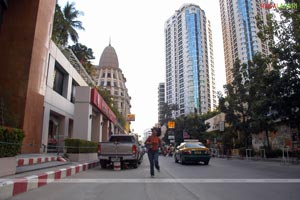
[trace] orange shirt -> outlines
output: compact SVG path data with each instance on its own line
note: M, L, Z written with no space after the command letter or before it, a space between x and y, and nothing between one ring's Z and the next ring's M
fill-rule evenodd
M161 142L160 138L156 136L149 136L145 143L149 142L149 140L152 145L151 150L158 150L159 146Z

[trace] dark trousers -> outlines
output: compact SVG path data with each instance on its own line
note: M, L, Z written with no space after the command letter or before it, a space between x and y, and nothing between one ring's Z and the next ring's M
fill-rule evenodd
M155 167L155 168L159 170L160 166L159 168L159 164L158 160L159 154L158 150L150 150L148 151L148 155L150 166L150 173L153 177L154 175L154 165Z

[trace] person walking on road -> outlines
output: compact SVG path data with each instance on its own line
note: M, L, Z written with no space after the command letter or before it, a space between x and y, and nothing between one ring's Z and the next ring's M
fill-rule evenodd
M150 166L150 174L153 179L154 175L154 167L159 171L160 171L159 160L158 161L159 153L159 148L160 146L161 150L163 149L162 142L160 138L159 137L161 132L160 128L155 127L151 129L152 133L147 139L145 142L145 144L148 150L148 155Z

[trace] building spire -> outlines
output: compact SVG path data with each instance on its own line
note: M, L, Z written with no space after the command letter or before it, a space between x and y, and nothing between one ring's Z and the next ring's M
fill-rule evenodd
M109 38L109 46L111 46L111 35Z

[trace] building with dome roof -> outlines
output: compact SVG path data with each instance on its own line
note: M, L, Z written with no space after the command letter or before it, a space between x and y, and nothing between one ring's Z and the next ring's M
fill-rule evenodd
M113 101L115 102L115 106L117 106L117 109L122 116L126 119L126 117L130 112L131 105L130 102L131 98L128 93L128 89L126 87L125 82L126 84L126 79L122 71L119 67L118 57L114 48L109 44L103 51L99 61L98 72L99 76L97 85L104 89L108 90L113 97ZM128 122L125 128L128 133L130 129Z

